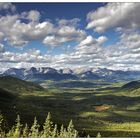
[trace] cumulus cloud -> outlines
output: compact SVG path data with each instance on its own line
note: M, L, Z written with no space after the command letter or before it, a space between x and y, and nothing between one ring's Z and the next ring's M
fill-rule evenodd
M115 70L119 69L124 70L140 70L140 65L139 67L140 59L140 55L139 40L140 34L137 32L133 32L129 33L125 33L121 36L120 37L120 41L112 46L107 46L105 47L101 46L96 40L96 43L91 43L92 41L91 37L87 36L88 37L84 40L80 42L84 41L83 45L79 46L79 45L75 46L75 51L68 54L48 55L42 55L40 51L41 50L29 50L28 52L20 53L4 52L0 54L0 58L1 63L3 62L10 63L14 63L13 65L19 66L24 67L37 66L50 66L55 68L58 67L68 67L72 68L83 67L91 67L95 68L97 67L114 69ZM98 40L98 37L93 39Z
M100 45L104 43L104 42L108 40L106 36L99 36L98 38L94 38L90 35L88 36L83 40L82 40L78 46L85 46L83 45L90 46L94 46L96 44L100 44Z
M79 18L75 18L71 19L67 20L69 19L59 19L55 20L57 21L59 26L61 27L62 26L74 26L75 27L79 25L77 24L81 21L80 20Z
M38 63L40 62L41 63L47 62L48 58L48 56L46 55L43 56L43 54L42 56L40 50L32 49L30 50L26 51L28 52L20 53L15 53L7 51L4 52L0 54L0 61L3 62L12 62L16 63L23 62Z
M45 45L54 46L58 46L65 42L66 41L65 38L60 38L53 36L47 36L43 41L43 42Z
M6 2L0 2L0 10L11 10L13 13L16 9L16 8L12 3Z
M32 11L26 12L21 13L21 17L29 20L30 21L34 22L38 22L40 20L40 16L41 16L39 11L35 10L30 10Z
M97 40L98 43L101 44L102 44L108 40L109 39L105 36L100 36Z
M53 24L48 21L45 21L40 23L36 22L38 23L31 22L27 23L21 22L20 17L19 15L15 15L11 16L10 15L6 16L2 16L0 19L0 38L1 40L4 39L12 46L17 46L21 47L25 45L30 41L36 40L40 40L40 41L44 39L47 35L53 33L54 31L54 29Z
M13 15L8 15L0 17L0 41L5 40L12 46L18 47L22 47L24 46L31 41L36 40L38 40L45 44L45 45L56 46L62 45L63 43L73 41L79 41L83 40L86 36L86 32L83 30L77 28L76 23L80 20L76 19L66 20L64 19L60 21L59 19L58 23L59 21L58 26L55 25L49 21L47 21L39 22L40 17L40 13L38 11L32 10L28 12L23 12L20 16L19 14ZM27 19L28 21L29 22L24 22L20 19ZM52 40L54 42L49 42Z
M132 28L139 28L140 26L140 19L137 17L139 17L140 9L140 3L108 3L106 6L98 8L96 11L92 11L88 13L87 18L88 22L87 29L91 29L91 28L98 32L103 32L108 29L111 28L115 27Z
M45 20L40 22L41 16L40 12L35 10L27 11L20 14L6 15L1 16L0 19L0 67L2 64L5 68L10 67L29 67L34 66L67 67L73 68L76 67L106 67L112 69L124 69L122 70L131 69L140 69L139 62L140 64L140 33L132 29L140 27L139 26L140 21L138 17L139 9L139 4L131 3L109 3L103 7L99 8L95 11L90 12L87 17L89 22L87 26L88 30L91 28L98 32L103 32L110 28L115 28L117 32L119 32L120 37L118 42L112 45L108 46L103 45L105 41L110 39L103 35L101 35L97 38L92 35L87 35L86 31L79 28L80 19L76 18L70 19L57 19L55 24L48 20ZM23 53L6 51L4 48L3 42L6 42L12 46L19 48L35 40L39 41L48 46L54 46L52 47L60 46L66 43L66 46L71 46L70 51L71 52L54 55L48 54L42 54L40 50L33 49L29 50L23 51ZM69 42L75 42L68 45Z
M95 68L97 67L108 68L116 70L140 70L140 65L139 67L140 59L140 44L139 40L140 35L139 32L126 32L128 33L123 33L120 37L120 41L115 44L110 46L102 47L101 44L98 43L97 40L104 40L102 36L98 38L94 38L94 40L92 36L86 36L88 37L84 40L80 42L78 46L76 46L75 52L71 53L67 55L63 55L63 58L62 56L57 58L58 61L59 59L59 64L62 65L66 64L67 66L72 67L79 67L77 66L84 67L91 67ZM58 64L57 62L56 60L56 64Z
M86 32L82 30L78 29L77 29L74 27L67 26L63 26L59 28L56 28L54 35L50 36L46 36L46 37L43 41L43 42L45 45L54 46L59 46L63 44L64 43L72 41L79 41L85 38L86 36Z
M86 37L87 38L82 41L81 42L79 45L79 46L88 45L96 44L97 40L96 42L96 39L95 39L91 36L90 35Z
M106 62L107 62L111 64L111 68L118 69L130 69L133 70L131 69L139 70L135 68L137 67L138 68L140 57L139 49L140 43L139 39L140 35L138 32L128 32L130 33L126 32L128 33L123 33L120 37L120 41L116 44L112 46L108 47L105 49L106 59L105 58ZM120 66L122 67L119 67Z

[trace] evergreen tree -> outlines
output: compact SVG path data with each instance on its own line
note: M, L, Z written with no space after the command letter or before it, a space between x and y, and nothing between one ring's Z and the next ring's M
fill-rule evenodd
M30 137L29 136L29 128L26 122L24 129L23 127L23 135L22 136L26 138Z
M64 136L64 127L62 123L60 130L60 137L63 138Z
M0 114L0 138L1 138L5 136L4 123L4 118L2 114Z
M53 138L58 137L58 135L57 124L55 124L54 130L52 132L52 136Z
M74 137L73 135L74 138L78 137L78 131L76 129L74 132Z
M51 137L52 133L53 128L52 130L53 124L53 122L51 120L51 116L50 112L49 112L45 121L44 125L43 126L43 130L42 137L46 138Z
M20 121L20 117L21 116L17 115L17 118L15 122L16 122L15 126L12 128L14 128L13 137L20 138L18 137L22 137L21 136L22 125Z
M67 131L64 127L63 137L61 138L68 138L69 136Z
M96 138L101 138L101 136L100 132L98 132Z
M53 122L51 120L51 115L52 114L48 113L46 120L43 126L43 131L41 132L39 131L40 127L36 118L35 116L34 121L30 129L29 128L27 124L26 123L24 127L22 130L22 125L20 121L20 117L18 114L15 122L16 122L14 126L11 128L7 134L3 133L5 129L3 129L2 125L4 120L2 115L0 115L0 137L12 137L16 138L23 137L27 138L31 137L35 138L39 137L43 137L48 138L46 137L51 137L56 138L54 137L69 138L74 138L78 137L78 132L79 131L75 130L72 120L70 121L68 126L66 130L62 124L60 131L61 132L58 132L57 123L53 128ZM101 134L99 133L98 132L97 137L101 137Z
M32 126L31 125L30 134L29 136L35 138L37 138L39 135L39 127L40 127L36 118L35 116L34 121L34 122Z
M59 137L62 138L67 138L68 137L68 133L64 127L62 123L60 130L60 133Z
M74 128L73 122L72 119L69 123L67 130L68 132L68 137L71 137L69 138L73 137L77 137L78 135L77 129L76 131Z
M15 127L13 126L6 135L6 137L15 137L13 136L15 129Z

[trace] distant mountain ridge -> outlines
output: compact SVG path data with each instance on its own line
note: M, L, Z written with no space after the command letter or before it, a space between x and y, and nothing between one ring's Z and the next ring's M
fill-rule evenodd
M81 80L79 79L86 80L96 80L113 81L130 81L140 79L140 71L130 71L112 70L104 68L100 68L96 69L92 68L87 69L83 68L71 69L67 68L61 69L58 70L50 67L42 67L38 68L32 67L27 69L25 68L10 68L2 73L3 74L0 74L1 78L3 76L10 76L22 79L22 80L35 81L54 80L54 81L63 80Z

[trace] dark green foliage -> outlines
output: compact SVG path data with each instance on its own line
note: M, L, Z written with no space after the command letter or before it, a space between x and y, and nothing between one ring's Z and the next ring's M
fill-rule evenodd
M17 115L16 124L15 123L15 128L13 136L16 137L21 137L21 133L22 125L20 121L20 117L21 116Z
M0 135L1 133L0 137L2 137L2 125L3 121L3 117L0 113Z
M52 132L52 136L53 138L58 137L58 134L57 125L56 123Z
M140 81L132 81L122 86L122 89L125 89L130 90L140 88Z
M51 137L51 133L53 128L52 129L53 125L53 122L51 120L51 116L50 112L49 112L45 121L44 125L43 126L43 130L42 137L45 137L43 138L47 137Z
M34 122L32 126L31 127L30 131L31 131L29 135L31 137L35 138L39 137L39 128L40 126L37 121L36 116L34 119Z
M0 138L4 137L5 135L5 125L4 118L2 114L0 114Z
M30 132L28 131L30 131L28 126L26 122L24 129L23 127L23 132L22 137L27 138L28 137Z
M60 131L60 136L61 138L65 137L65 133L66 131L62 123Z
M77 137L78 136L78 132L74 129L73 121L71 120L69 123L67 130L68 132L68 137Z
M34 121L30 129L27 124L27 122L23 128L23 125L21 123L19 114L18 116L17 114L17 118L15 122L15 125L10 128L10 129L5 135L5 131L2 126L4 120L2 115L0 115L0 137L9 137L18 138L22 137L27 138L41 138L39 137L48 138L55 138L59 137L64 138L74 138L78 137L78 133L77 130L75 130L72 120L70 122L68 126L67 131L62 125L60 129L58 129L57 124L53 125L53 122L51 120L51 116L50 112L49 112L47 117L43 126L43 130L40 130L41 127L40 126L35 116Z
M14 127L12 127L6 135L6 137L14 137Z
M11 92L16 94L23 93L27 93L35 91L39 91L43 90L43 88L37 84L30 82L25 81L14 77L8 76L3 76L5 77L0 77L0 88L5 89L3 90L7 90Z
M20 121L20 117L21 116L17 115L17 120L16 118L15 125L11 128L13 129L9 130L8 134L7 132L7 137L12 137L17 138L21 137L21 132L22 134L21 130L22 132L22 125Z

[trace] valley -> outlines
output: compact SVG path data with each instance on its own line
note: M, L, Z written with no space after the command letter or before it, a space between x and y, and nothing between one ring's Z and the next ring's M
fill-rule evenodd
M84 137L88 135L88 133L91 137L95 137L99 131L102 137L139 137L140 135L140 97L140 85L139 81L131 82L124 81L112 82L100 80L89 80L85 79L77 80L64 80L58 81L50 80L46 80L33 83L30 80L30 82L9 76L4 76L0 78L0 108L1 112L6 118L9 126L12 126L17 114L21 115L21 122L31 124L35 115L37 117L38 121L42 124L48 113L50 111L53 117L53 121L59 125L64 124L66 127L71 118L74 123L76 129L78 130L80 137Z

